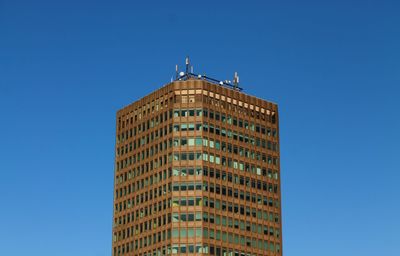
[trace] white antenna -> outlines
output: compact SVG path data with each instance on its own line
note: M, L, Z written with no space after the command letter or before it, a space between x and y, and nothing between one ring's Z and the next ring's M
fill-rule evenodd
M189 67L190 63L189 56L187 56L185 61L186 67L186 73L190 72L189 71Z
M237 89L238 87L239 81L239 77L237 72L235 72L234 75L234 81L233 79L234 83L234 88Z

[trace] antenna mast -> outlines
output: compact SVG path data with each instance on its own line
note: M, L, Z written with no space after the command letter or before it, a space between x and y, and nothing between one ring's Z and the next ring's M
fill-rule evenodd
M186 67L186 74L190 73L189 72L189 68L190 64L189 56L187 56L185 61Z
M193 65L190 64L190 60L188 55L185 60L185 72L181 71L180 73L178 65L175 66L175 81L179 81L193 79L201 79L216 84L236 90L241 91L244 89L240 87L239 86L239 76L237 72L234 73L234 76L233 83L229 80L218 80L205 75L197 74L194 73Z
M239 81L239 77L237 72L235 72L234 75L234 81L233 79L234 84L232 85L234 85L234 89L238 89Z

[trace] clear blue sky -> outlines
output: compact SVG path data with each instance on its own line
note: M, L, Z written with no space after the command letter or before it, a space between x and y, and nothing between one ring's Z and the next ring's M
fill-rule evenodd
M221 79L231 79L234 71L238 71L246 92L278 103L280 109L284 252L286 256L400 255L400 191L399 187L400 175L400 1L252 1L234 1L217 3L213 1L147 1L146 5L130 1L34 1L0 0L0 255L35 255L48 256L111 255L111 242L115 116L118 109L169 82L176 63L183 65L185 56L190 55L196 71Z

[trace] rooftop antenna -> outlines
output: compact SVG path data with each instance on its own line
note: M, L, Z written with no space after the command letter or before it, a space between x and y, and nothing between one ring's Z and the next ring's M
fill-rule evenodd
M244 89L239 86L239 77L238 72L234 72L234 77L232 81L230 80L218 80L214 78L210 77L209 77L204 73L203 75L194 73L194 69L193 65L190 64L190 60L188 55L185 59L185 70L183 71L179 71L179 69L178 65L175 65L175 81L184 81L192 79L197 77L197 79L201 79L214 84L218 84L224 87L226 87L234 90L241 91Z
M234 81L233 79L234 85L234 89L238 89L239 81L239 77L237 72L235 72L234 75Z
M189 68L190 64L189 56L187 56L185 61L186 67L186 74L190 73L189 72Z

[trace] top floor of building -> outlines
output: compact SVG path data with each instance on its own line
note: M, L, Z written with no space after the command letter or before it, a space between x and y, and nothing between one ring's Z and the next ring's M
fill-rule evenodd
M119 126L125 126L124 123L130 123L143 121L167 109L173 109L175 104L196 106L200 107L202 102L210 102L215 106L221 106L221 108L232 114L236 112L243 116L248 116L255 119L266 120L276 119L278 110L277 104L246 94L240 91L218 85L199 78L191 78L186 80L172 82L160 88L138 100L121 109L117 113L117 121Z

